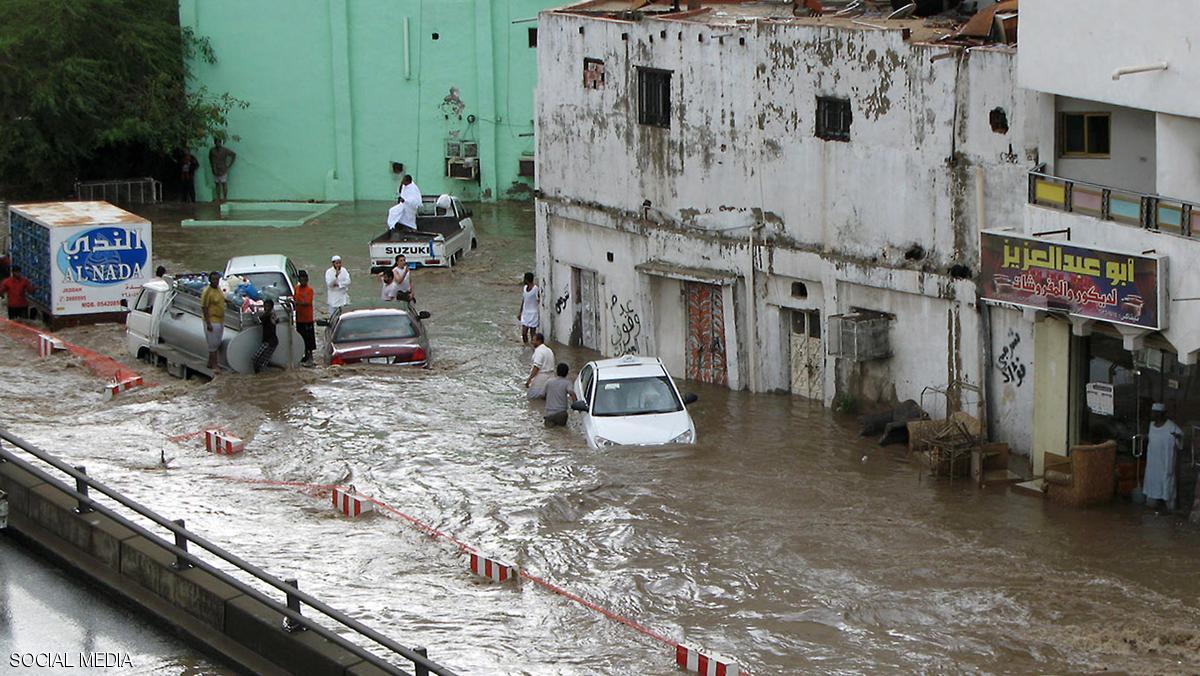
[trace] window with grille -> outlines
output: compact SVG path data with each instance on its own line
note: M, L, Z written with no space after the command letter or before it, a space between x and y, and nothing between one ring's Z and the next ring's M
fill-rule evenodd
M671 98L671 71L639 67L638 74L639 95L638 100L639 124L666 128L670 126Z
M817 97L815 136L828 140L849 141L852 118L851 108L849 99L843 99L828 97Z

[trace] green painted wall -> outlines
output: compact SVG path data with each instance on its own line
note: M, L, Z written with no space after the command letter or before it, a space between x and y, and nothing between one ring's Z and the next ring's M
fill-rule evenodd
M536 49L529 47L529 31L537 22L512 23L563 3L532 0L180 0L180 22L211 41L217 64L193 63L194 85L249 101L249 109L232 111L228 133L241 138L227 142L239 155L230 177L229 198L253 200L309 200L393 199L399 182L390 165L401 161L425 194L451 193L466 199L530 198L531 180L518 177L519 157L533 153L533 95L536 78ZM479 182L446 178L445 143L453 135L479 143ZM203 166L196 182L199 199L212 198L206 145L196 150ZM454 86L465 106L459 114L444 102ZM407 71L404 44L406 21L409 41Z

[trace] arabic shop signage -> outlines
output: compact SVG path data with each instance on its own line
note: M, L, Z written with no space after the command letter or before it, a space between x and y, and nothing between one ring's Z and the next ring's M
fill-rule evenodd
M62 242L56 257L56 263L63 276L65 282L94 287L103 287L126 283L130 279L142 278L149 256L148 249L137 230L108 226L104 226L78 232Z
M981 237L981 268L978 284L980 295L985 299L1048 311L1058 311L1090 319L1160 330L1165 325L1159 285L1164 280L1163 259L1080 247L1025 237L1003 232L982 232Z

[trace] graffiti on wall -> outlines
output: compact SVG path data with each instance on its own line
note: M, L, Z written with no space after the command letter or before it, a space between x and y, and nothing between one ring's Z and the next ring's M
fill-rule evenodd
M569 285L565 285L562 294L558 296L555 302L555 314L561 314L568 304L570 299Z
M1013 383L1018 387L1022 386L1027 373L1027 369L1017 351L1021 341L1020 335L1014 329L1009 329L1007 340L997 358L997 367L1005 383Z
M612 327L610 341L615 355L639 354L638 341L641 331L641 320L633 305L633 301L620 302L615 294L610 297L609 310Z

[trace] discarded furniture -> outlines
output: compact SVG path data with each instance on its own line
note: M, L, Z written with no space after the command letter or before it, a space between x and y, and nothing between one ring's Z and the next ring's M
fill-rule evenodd
M1008 443L983 443L976 449L972 451L971 458L970 475L978 486L997 483L1010 483L1023 480L1021 476L1009 470L1009 459L1010 451Z
M862 426L860 436L866 436L880 434L879 445L884 446L894 443L907 443L908 439L907 425L910 421L919 420L927 420L928 416L915 401L910 399L902 402L892 409L878 414L861 416L859 420Z
M970 471L972 454L981 451L983 444L982 426L977 418L960 411L945 419L908 422L909 452L923 454L928 462L931 475L949 476L952 480L955 476L967 476Z
M1060 504L1082 507L1106 503L1113 498L1115 487L1116 441L1110 440L1098 445L1082 445L1071 447L1067 456L1047 452L1045 456L1044 487L1045 494L1050 500Z

